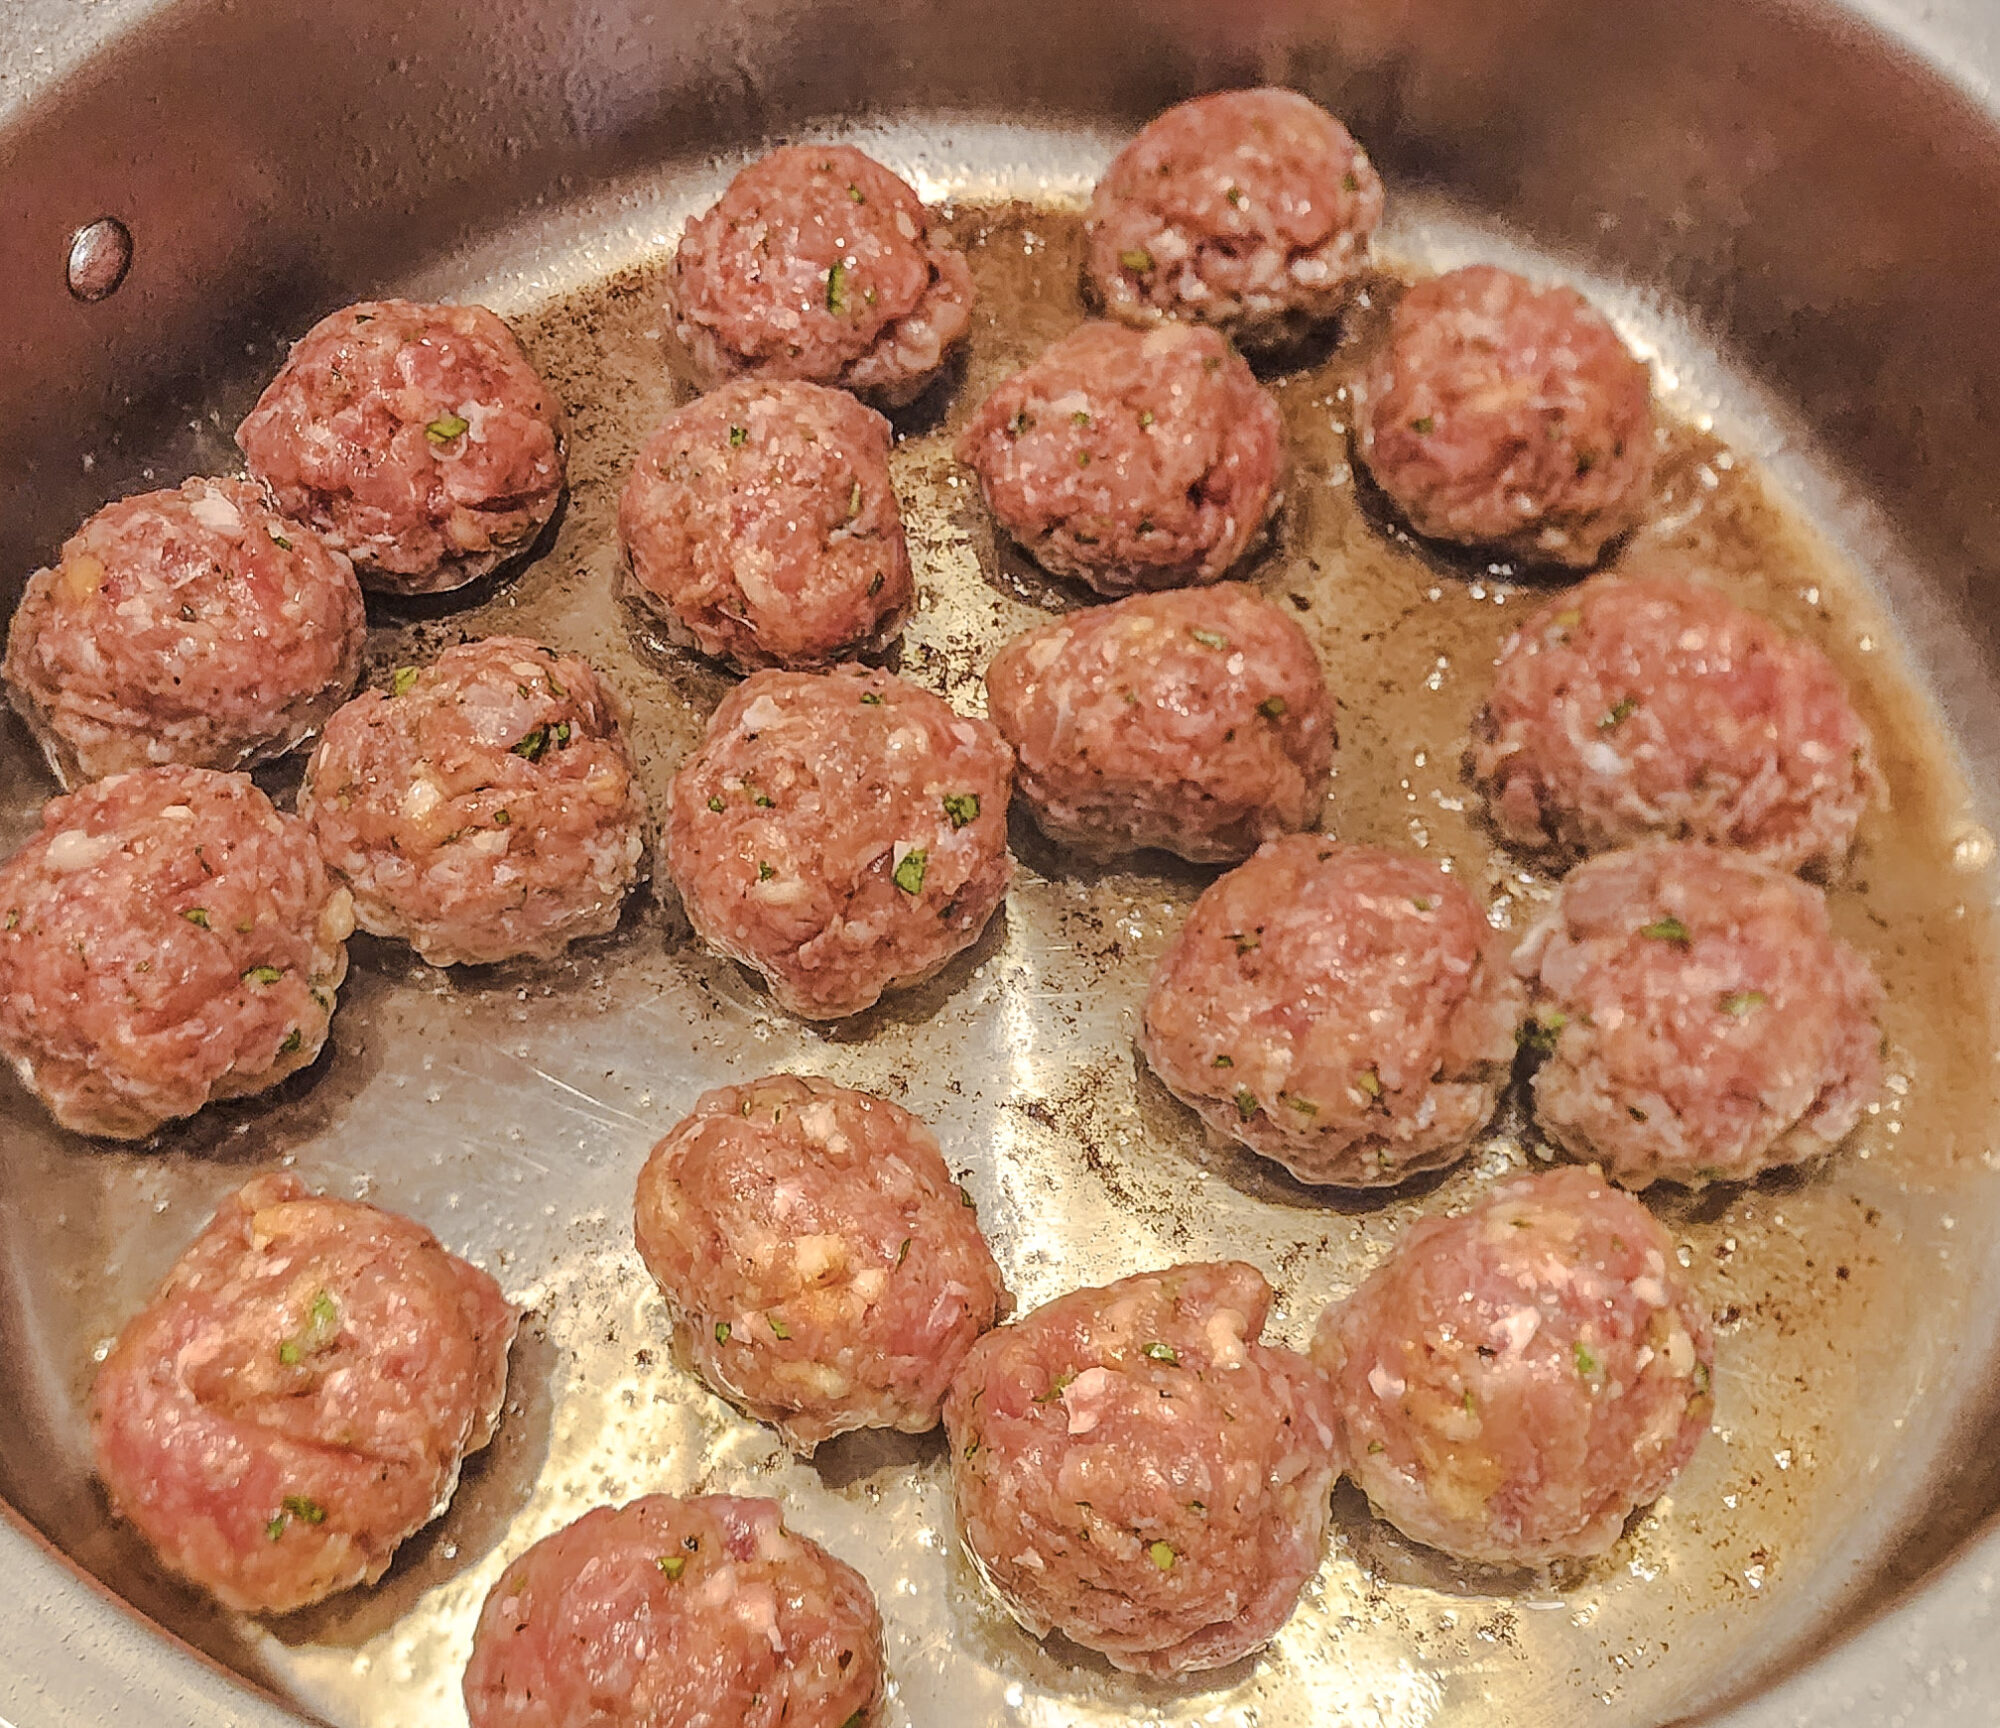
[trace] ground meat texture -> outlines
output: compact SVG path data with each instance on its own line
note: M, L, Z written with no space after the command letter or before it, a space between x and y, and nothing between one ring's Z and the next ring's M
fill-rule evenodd
M398 1544L445 1510L466 1456L488 1444L499 1418L517 1313L489 1275L446 1251L421 1224L361 1203L315 1195L289 1174L258 1177L225 1202L146 1307L128 1323L98 1372L89 1407L96 1464L116 1514L137 1529L167 1566L241 1613L285 1613L383 1575Z
M1244 586L1227 585L1138 597L1078 612L1031 629L1005 645L986 670L989 714L1016 754L1017 792L1052 839L1101 858L1153 846L1196 861L1240 860L1268 838L1313 827L1323 802L1335 742L1331 703L1319 662L1299 625Z
M1146 1001L1142 1049L1155 1074L1217 1132L1277 1161L1304 1182L1356 1187L1386 1186L1456 1161L1491 1115L1511 1068L1524 999L1496 936L1472 895L1433 863L1393 851L1305 834L1272 841L1205 891L1156 969Z
M914 603L914 585L899 508L889 475L890 423L845 392L803 382L749 378L725 385L675 412L641 451L621 501L619 526L636 596L666 620L671 635L744 672L771 666L810 670L882 648L899 632Z
M716 709L702 744L674 779L663 840L664 860L696 933L712 947L764 976L778 1005L805 1018L834 1019L868 1008L886 992L921 982L977 940L1005 896L1013 866L1005 845L1012 753L987 721L960 716L938 697L884 672L851 667L824 674L765 671L748 678Z
M1380 1515L1417 1541L1473 1562L1516 1567L1600 1554L1614 1545L1630 1512L1658 1497L1686 1465L1711 1421L1713 1346L1704 1311L1679 1270L1671 1240L1644 1208L1589 1170L1568 1168L1510 1178L1463 1215L1419 1221L1354 1295L1326 1310L1312 1352L1335 1386L1348 1469Z
M739 172L716 205L687 225L674 259L668 292L679 335L706 387L748 373L820 383L859 392L889 407L910 402L932 382L968 331L975 290L967 261L907 183L858 150L837 144L779 148Z
M1870 733L1853 708L1840 676L1821 652L1695 581L1603 575L1550 602L1506 642L1486 706L1474 722L1470 763L1501 834L1520 845L1569 851L1601 850L1655 835L1709 841L1749 851L1783 868L1832 872L1845 860L1862 812L1881 787Z
M334 715L310 761L298 801L330 865L352 888L358 924L372 933L406 940L432 965L477 964L518 957L552 958L571 942L611 930L644 862L647 810L622 729L622 706L584 660L519 637L494 637L450 648L428 667L396 669L389 690L364 693Z
M651 1495L618 1508L600 1507L541 1541L512 1563L488 1596L476 1627L463 1690L471 1728L851 1728L868 1720L883 1695L882 1628L874 1598L861 1574L784 1525L778 1503L756 1497Z
M113 503L89 519L65 545L57 565L32 575L8 635L5 675L11 702L33 730L65 787L132 769L170 762L230 771L283 755L313 735L358 681L366 629L361 593L348 560L309 530L270 511L257 488L241 480L201 480Z
M976 473L984 498L1000 526L1045 568L1111 595L1218 581L1253 548L1282 501L1286 456L1281 412L1241 358L1213 331L1175 324L1147 332L1091 321L1060 340L988 396L961 434L956 455Z
M1525 1037L1547 1054L1533 1081L1534 1112L1542 1131L1572 1155L1599 1163L1614 1180L1638 1189L1662 1178L1689 1185L1742 1178L1826 1154L1850 1132L1879 1091L1882 1076L1879 985L1865 957L1834 936L1821 891L1747 855L1694 844L1656 842L1592 859L1571 872L1516 954L1515 967L1529 982L1534 1018Z
M1350 297L1383 210L1383 186L1366 156L1342 124L1310 100L1291 91L1267 88L1218 93L1181 104L1158 117L1117 155L1095 190L1086 222L1086 286L1112 316L1140 325L1173 316L1213 324L1249 348L1284 344L1337 315Z
M352 560L365 586L403 594L439 592L474 581L531 546L554 514L564 487L561 410L504 322L485 307L367 301L330 314L306 334L235 435L253 477L268 487L283 513L311 525Z
M1516 556L1530 563L1585 568L1596 562L1605 545L1640 521L1648 499L1655 452L1649 372L1600 313L1568 287L1538 288L1508 271L1481 264L1452 272L1410 288L1392 314L1388 338L1364 372L1356 416L1358 453L1373 479L1419 535Z
M977 1343L955 1381L945 1410L960 1538L1016 1619L1038 1636L1054 1629L1127 1670L1161 1677L1224 1666L1262 1647L1280 1628L1319 1565L1338 1462L1330 1387L1303 1355L1259 1341L1272 1293L1254 1267L1228 1263L1180 1266L1065 1295Z
M137 1139L214 1101L263 1091L315 1059L327 1035L354 921L351 897L328 873L304 823L277 811L246 775L168 765L109 777L47 804L38 832L0 868L0 1051L65 1128L117 1139Z

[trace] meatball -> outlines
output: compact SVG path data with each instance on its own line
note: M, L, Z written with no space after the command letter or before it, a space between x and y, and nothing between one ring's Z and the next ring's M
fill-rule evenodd
M1454 271L1410 288L1392 314L1387 340L1365 369L1355 416L1359 456L1375 482L1418 535L1517 556L1530 563L1585 568L1596 562L1604 546L1639 522L1647 501L1655 457L1649 372L1600 313L1568 287L1538 288L1510 272L1483 264Z
M1018 794L1051 838L1099 857L1154 846L1196 861L1241 860L1266 839L1314 826L1324 797L1335 742L1331 703L1319 661L1300 626L1244 586L1224 584L1212 588L1134 597L1033 627L1003 647L986 670L989 715L1016 754Z
M716 205L687 225L675 255L668 292L678 335L706 387L752 372L771 378L798 379L854 390L890 407L910 402L932 382L968 331L975 289L966 259L903 179L851 146L819 144L779 148L739 172Z
M1493 820L1506 839L1531 847L1595 851L1656 835L1714 842L1750 851L1783 868L1832 871L1845 860L1862 812L1881 787L1870 733L1853 708L1840 676L1820 651L1694 581L1602 575L1550 602L1507 641L1491 695L1474 724L1470 766L1486 791Z
M678 409L641 451L620 503L619 528L637 596L664 619L675 637L746 672L768 666L811 669L880 649L899 632L914 603L914 585L899 508L889 475L890 424L847 393L804 382L745 377Z
M1000 526L1046 569L1110 594L1218 581L1253 548L1281 504L1286 457L1280 409L1243 362L1213 331L1177 324L1143 332L1106 322L1090 322L1060 340L989 395L962 432L956 455L976 473L984 497Z
M1529 983L1535 1020L1527 1036L1549 1054L1532 1081L1536 1121L1555 1143L1634 1189L1663 1178L1689 1185L1740 1179L1827 1153L1853 1129L1881 1084L1880 988L1865 957L1832 933L1824 895L1811 885L1746 855L1689 843L1656 842L1594 858L1572 871L1516 953L1514 967Z
M1218 326L1248 348L1282 345L1337 315L1353 291L1383 210L1383 186L1368 159L1340 121L1292 90L1266 88L1218 93L1183 103L1154 119L1118 154L1095 189L1086 223L1086 286L1112 316L1137 324L1178 316Z
M1259 1342L1272 1291L1251 1265L1189 1264L1067 1294L976 1343L954 1383L945 1409L960 1537L1011 1613L1038 1637L1053 1628L1129 1671L1161 1676L1222 1667L1262 1647L1280 1628L1319 1565L1337 1468L1334 1407L1325 1378L1299 1353Z
M531 546L556 511L564 486L561 410L502 319L484 307L367 301L333 313L309 330L236 433L252 476L268 487L282 512L312 526L352 560L364 585L400 594L438 593L474 581Z
M647 809L622 729L622 706L585 661L523 638L500 636L448 648L427 668L398 668L388 692L366 692L335 713L310 761L298 804L332 869L349 883L362 929L407 941L432 965L479 964L517 957L551 958L573 941L612 930L644 861Z
M536 1544L508 1567L482 1607L462 1688L471 1728L838 1728L863 1723L883 1695L882 1628L874 1599L863 1576L812 1541L788 1530L772 1500L713 1495L680 1499L656 1493L618 1508L599 1507Z
M1470 1561L1510 1567L1601 1554L1615 1543L1631 1510L1657 1498L1686 1465L1711 1420L1713 1347L1705 1314L1677 1265L1671 1240L1643 1207L1589 1170L1569 1168L1506 1180L1465 1214L1419 1221L1359 1289L1321 1317L1312 1354L1334 1383L1348 1468L1379 1514L1417 1541Z
M974 1341L1012 1306L967 1197L953 1182L934 1137L919 1120L892 1103L818 1079L779 1075L707 1093L652 1153L637 1180L637 1248L670 1307L677 1353L714 1389L778 1428L793 1450L809 1456L818 1443L858 1427L883 1427L919 1434L935 1427L952 1376Z
M1470 893L1435 864L1388 850L1301 834L1272 841L1205 891L1154 973L1145 1005L1142 1053L1164 1084L1215 1130L1280 1163L1303 1182L1354 1187L1386 1186L1456 1161L1490 1117L1510 1071L1523 1009L1523 990L1509 972L1500 940Z
M247 481L201 479L108 505L66 541L57 565L32 575L8 634L5 673L11 703L31 727L64 787L169 761L231 771L286 754L313 735L359 679L366 628L361 594L349 561L309 530L274 513Z
M829 1019L858 1013L889 991L922 982L977 940L1006 894L1013 867L1005 842L1012 755L990 723L958 715L942 699L885 672L849 667L824 674L766 671L752 675L725 699L710 720L704 742L674 778L663 840L663 858L697 934L718 951L763 975L777 1004L804 1018Z
M422 1225L362 1203L313 1195L295 1175L260 1176L225 1201L146 1307L127 1324L97 1374L89 1410L96 1465L117 1516L130 1521L166 1565L241 1613L285 1613L383 1575L398 1544L443 1512L456 1487L463 1457L487 1445L500 1419L509 1350L519 1317L490 1276L444 1249Z
M327 1035L354 922L351 896L329 876L305 823L279 812L246 775L164 765L109 777L47 804L37 833L0 868L0 1050L64 1128L116 1139L139 1139L213 1101L261 1092L314 1061Z

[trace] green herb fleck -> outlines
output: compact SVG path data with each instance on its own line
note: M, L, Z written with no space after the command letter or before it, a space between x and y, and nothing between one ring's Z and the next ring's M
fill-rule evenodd
M1058 1401L1063 1393L1076 1377L1075 1372L1064 1372L1055 1379L1044 1393L1036 1396L1033 1401L1038 1404L1045 1404Z
M1667 942L1684 947L1691 945L1691 934L1685 923L1676 916L1667 915L1641 928L1639 933L1643 938Z
M872 578L867 591L870 598L879 594L885 584L885 578L881 572L877 572Z
M297 1052L302 1047L302 1033L299 1028L293 1027L279 1047L279 1055L287 1055Z
M1359 191L1359 182L1357 177L1351 170L1344 173L1342 177L1342 188L1351 194Z
M1356 1082L1358 1089L1371 1098L1379 1098L1383 1091L1381 1080L1375 1070L1371 1067L1362 1071L1357 1077Z
M1274 721L1282 718L1288 712L1288 705L1283 697L1275 695L1268 697L1258 704L1257 713Z
M1080 468L1088 468L1092 459L1091 452L1087 450L1079 450L1076 454L1076 465Z
M205 907L193 907L183 911L181 915L185 920L205 930L212 929L210 915Z
M1582 622L1582 612L1578 609L1568 609L1556 615L1552 622L1558 630L1565 631L1575 628Z
M1476 1413L1476 1400L1471 1387L1463 1389L1460 1402L1462 1407L1466 1413L1471 1414Z
M781 1319L772 1315L766 1315L767 1322L774 1336L781 1341L788 1341L791 1336L788 1325Z
M261 964L245 970L241 975L243 981L265 986L279 982L283 976L283 969L267 964Z
M1137 422L1141 429L1147 429L1155 424L1156 417L1151 409L1141 409L1137 417Z
M1691 1379L1696 1391L1701 1394L1706 1394L1711 1390L1712 1376L1707 1364L1697 1362L1692 1370Z
M429 423L425 429L426 438L437 445L443 445L464 434L469 428L469 422L455 413L448 413Z
M282 1537L289 1521L285 1514L281 1512L267 1522L266 1529L267 1538L272 1541L277 1541Z
M684 1555L667 1555L656 1558L656 1564L661 1573L670 1581L678 1581L684 1573L687 1561Z
M1150 252L1144 249L1136 248L1123 251L1120 255L1120 263L1122 267L1137 274L1149 273L1154 267L1155 262Z
M1241 1120L1247 1122L1256 1116L1261 1108L1254 1094L1247 1088L1239 1088L1235 1094L1234 1101Z
M960 829L977 819L980 811L980 801L977 794L967 792L949 795L943 799L943 806L954 830Z
M390 688L392 697L400 697L407 694L417 680L419 672L417 667L405 665L397 668L392 675Z
M730 1339L732 1328L728 1322L717 1322L714 1327L714 1337L718 1344L725 1343Z
M1530 1019L1522 1024L1517 1033L1517 1043L1521 1047L1549 1054L1556 1049L1559 1036L1569 1017L1560 1010L1550 1009L1545 1015Z
M1225 651L1229 646L1229 641L1227 637L1217 632L1199 627L1190 627L1189 634L1196 643L1216 651Z
M1260 938L1256 933L1240 932L1233 933L1231 938L1234 942L1237 954L1241 956L1257 951L1261 945Z
M1628 1116L1634 1121L1642 1124L1649 1121L1649 1113L1637 1104L1627 1106Z
M1017 438L1035 423L1024 408L1017 410L1007 423L1006 431L1009 438Z
M863 489L858 479L853 482L848 503L847 519L851 521L859 516L863 503Z
M530 762L536 761L546 752L550 736L549 729L544 723L534 727L511 747L511 752Z
M901 1243L898 1250L895 1263L897 1267L901 1267L906 1261L913 1242L913 1238L905 1238Z
M769 794L759 790L753 790L751 800L754 806L767 809L775 807L775 801Z
M1638 702L1631 696L1627 695L1620 698L1598 722L1599 730L1613 730L1638 709Z
M840 261L835 261L827 271L826 306L829 311L838 314L844 312L846 304L845 286L846 268Z
M1088 427L1092 422L1092 417L1087 409L1079 409L1072 412L1070 417L1073 425L1079 428Z
M1147 1548L1148 1555L1155 1567L1164 1573L1172 1569L1177 1557L1174 1548L1164 1541L1156 1541Z
M318 1525L325 1521L327 1514L325 1508L314 1500L301 1496L286 1496L281 1503L284 1511L309 1524Z
M733 424L728 430L728 441L731 448L740 448L747 442L748 434L748 427Z
M1597 1373L1600 1365L1598 1360L1583 1340L1579 1339L1573 1345L1575 1365L1579 1375L1587 1378Z
M773 879L777 874L775 867L765 860L760 860L758 864L758 881L767 881Z
M921 893L925 876L927 861L927 852L922 849L912 849L894 867L893 880L898 888L913 896Z
M291 541L286 537L275 530L267 527L267 533L272 542L282 550L289 551L293 549Z
M1286 1100L1289 1107L1298 1114L1309 1118L1318 1115L1318 1104L1312 1100L1300 1097L1291 1097Z
M1168 1344L1157 1340L1144 1345L1143 1354L1148 1358L1168 1364L1178 1364L1177 1352Z
M1435 417L1428 415L1410 421L1410 429L1421 436L1429 436L1435 429Z
M969 1192L963 1184L957 1184L963 1207L970 1209L975 1209L975 1203Z
M1219 1068L1233 1068L1233 1057L1225 1054L1215 1056L1212 1066Z
M708 801L708 808L714 813L723 813L726 808L726 802L721 793L716 793L711 795Z
M21 913L19 908L11 908L7 915L5 925L6 930L11 931L17 930L20 926L21 920Z
M492 819L495 828L508 828L511 824L511 812L506 808L502 807L495 810Z
M851 184L847 188L847 193L851 200L857 204L865 204L865 197L857 185Z
M1225 195L1228 202L1233 206L1240 208L1245 200L1245 195L1241 188L1232 186L1226 189Z
M1755 989L1724 994L1720 999L1719 1006L1724 1013L1737 1018L1744 1017L1766 1004L1769 998L1764 993Z
M862 694L859 700L862 705L873 706L881 706L884 702L879 692L870 691Z

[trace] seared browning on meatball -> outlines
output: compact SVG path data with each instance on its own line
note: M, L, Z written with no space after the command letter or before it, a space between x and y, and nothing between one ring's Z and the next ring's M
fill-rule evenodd
M1226 585L1128 599L1030 628L1001 649L986 670L989 714L1016 754L1018 793L1051 838L1099 857L1154 846L1197 861L1242 859L1264 840L1314 826L1323 801L1335 742L1331 704L1319 661L1299 625L1244 586Z
M282 1614L383 1575L398 1544L443 1512L456 1487L463 1457L487 1445L499 1420L516 1314L490 1276L443 1249L422 1225L360 1203L312 1195L293 1175L260 1176L225 1202L146 1307L128 1323L97 1375L90 1406L96 1463L117 1515L132 1522L166 1565L240 1612Z
M777 1427L793 1450L809 1455L819 1442L858 1427L886 1427L919 1434L935 1426L952 1377L971 1344L1012 1306L967 1197L952 1181L934 1137L919 1120L892 1103L818 1079L778 1075L710 1092L653 1151L638 1179L637 1244L672 1313L676 1350L711 1387Z
M1582 568L1595 564L1605 544L1636 524L1645 511L1655 456L1649 369L1629 352L1609 322L1571 288L1538 288L1508 271L1480 264L1417 284L1397 304L1386 341L1364 373L1356 415L1358 454L1374 480L1419 535L1518 556L1528 562Z
M302 338L235 435L254 477L268 487L283 513L311 525L351 559L364 585L406 595L450 590L476 579L531 546L556 509L564 484L560 409L504 322L485 307L367 301L328 315Z
M1491 1115L1511 1067L1524 997L1476 900L1452 878L1426 860L1305 834L1271 841L1206 891L1156 969L1146 1001L1142 1049L1160 1080L1219 1133L1281 1163L1302 1181L1357 1187L1385 1186L1456 1161Z
M622 706L584 660L522 638L494 637L450 648L427 668L399 667L388 692L368 691L335 714L311 759L298 801L330 866L349 883L362 929L408 941L432 965L476 964L523 956L551 958L573 941L612 929L643 865L647 811L621 727Z
M1054 1629L1130 1671L1165 1676L1224 1666L1260 1648L1277 1632L1318 1567L1338 1460L1330 1387L1302 1355L1258 1342L1272 1293L1254 1267L1229 1263L1179 1266L1068 1294L980 1340L960 1371L946 1406L958 1524L965 1545L1014 1616L1037 1636Z
M1546 605L1504 645L1491 695L1474 724L1470 761L1500 832L1521 845L1591 851L1657 835L1714 842L1746 850L1784 868L1830 871L1845 861L1861 814L1880 787L1870 732L1855 712L1840 676L1820 651L1697 582L1601 575Z
M0 868L0 1050L63 1126L84 1133L134 1140L213 1101L263 1091L315 1059L326 1037L354 923L351 896L329 876L305 823L277 811L246 775L169 765L112 776L46 805L39 832Z
M1117 155L1095 190L1087 220L1086 284L1111 315L1138 324L1175 316L1214 324L1249 348L1283 343L1334 317L1349 299L1383 209L1383 186L1364 153L1339 121L1302 95L1279 88L1222 92L1184 103L1157 117Z
M849 388L890 406L908 403L932 381L968 330L974 289L967 261L903 179L857 150L840 144L780 148L740 171L715 206L688 224L675 255L669 293L679 336L706 386L749 372Z
M11 703L33 729L56 775L67 788L117 772L169 762L230 771L283 755L310 737L352 690L359 675L366 628L361 593L348 560L311 531L272 512L255 486L239 480L200 480L111 504L86 521L64 547L57 565L32 576L8 634L5 674Z
M1463 1215L1419 1221L1365 1284L1322 1316L1312 1353L1334 1382L1348 1468L1379 1514L1416 1540L1477 1563L1523 1565L1601 1554L1615 1542L1630 1512L1659 1496L1686 1465L1711 1420L1713 1348L1705 1313L1679 1270L1671 1240L1641 1205L1610 1187L1596 1172L1570 1168L1509 1179Z
M837 1018L869 1008L884 992L921 982L977 940L1005 895L1013 867L1005 845L1012 754L988 722L958 715L938 697L887 673L850 666L825 675L766 671L748 678L716 709L702 745L674 778L662 852L696 933L714 948L763 975L779 1005L809 1019Z
M775 1501L717 1495L683 1499L653 1494L620 1508L600 1507L536 1544L510 1565L485 1600L462 1687L471 1728L857 1728L882 1697L882 1635L878 1609L863 1577L815 1543L786 1529Z
M1529 982L1535 1022L1529 1039L1550 1052L1532 1082L1536 1120L1555 1143L1635 1189L1662 1178L1691 1185L1740 1179L1827 1153L1850 1132L1881 1086L1880 988L1865 957L1833 934L1821 891L1747 855L1699 845L1658 842L1592 859L1571 872L1516 954L1515 967Z
M845 392L801 382L749 377L723 386L676 411L640 452L620 505L619 528L637 595L665 620L675 637L744 671L770 666L811 669L882 648L900 629L914 602L914 586L898 503L889 476L890 424Z
M1251 549L1281 504L1286 458L1281 412L1241 359L1212 331L1173 323L1145 333L1107 322L1090 322L1060 340L986 398L959 438L957 457L976 472L985 500L1002 528L1045 568L1109 594L1218 581Z

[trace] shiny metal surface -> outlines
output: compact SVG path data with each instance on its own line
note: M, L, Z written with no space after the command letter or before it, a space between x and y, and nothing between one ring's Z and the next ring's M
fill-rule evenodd
M888 1092L935 1122L1024 1299L1175 1256L1244 1252L1281 1284L1285 1336L1360 1275L1412 1210L1453 1204L1523 1151L1505 1122L1467 1173L1384 1205L1330 1205L1209 1148L1133 1063L1130 1032L1147 965L1204 877L1188 869L1080 872L1019 831L1024 871L1002 928L931 988L829 1035L787 1021L653 905L565 965L446 976L362 943L328 1060L267 1108L216 1113L136 1154L65 1140L13 1090L0 1092L0 1494L71 1557L195 1646L334 1722L450 1722L471 1614L505 1557L594 1501L694 1485L763 1490L872 1577L890 1622L896 1722L1660 1722L1745 1698L1801 1662L1797 1678L1741 1705L1742 1723L2000 1720L2000 1660L1984 1637L2000 1555L1976 1538L2000 1491L1985 1450L2000 1281L1988 831L2000 722L2000 608L1983 584L1999 557L2000 135L1962 70L1992 63L1993 8L1930 8L1905 50L1841 8L1434 1L1074 7L1058 32L1040 5L561 5L415 15L354 0L313 8L29 6L6 26L0 169L18 202L0 226L0 598L105 497L229 462L233 419L317 310L382 288L482 296L511 316L571 410L574 497L552 553L472 607L381 615L376 660L503 622L590 652L630 696L655 796L723 684L647 643L609 602L611 504L638 436L676 397L656 280L676 227L762 139L807 129L852 135L957 209L987 304L959 404L1074 315L1068 209L1124 130L1188 89L1258 76L1294 80L1348 115L1391 179L1395 257L1420 266L1515 250L1592 282L1659 360L1676 406L1770 476L1786 507L1698 430L1680 440L1667 516L1638 555L1676 545L1830 645L1890 740L1895 812L1873 819L1841 919L1890 973L1893 1066L1906 1087L1829 1171L1666 1212L1724 1326L1720 1423L1690 1474L1605 1565L1553 1578L1470 1576L1393 1541L1344 1495L1334 1554L1271 1657L1192 1691L1143 1686L1021 1638L975 1590L949 1539L938 1442L850 1439L805 1467L667 1367L661 1319L629 1248L629 1186L646 1149L707 1084L793 1063ZM88 1486L78 1407L93 1355L225 1190L281 1158L316 1180L420 1215L532 1305L501 1441L380 1588L265 1627L224 1619L154 1573ZM1315 479L1260 579L1302 599L1344 705L1335 827L1450 855L1514 919L1540 886L1491 856L1461 807L1455 750L1496 640L1533 595L1398 551L1365 522L1343 469L1337 355L1281 386L1304 472ZM20 1611L0 1622L0 1713L22 1728L104 1722L275 1723L295 1719L154 1634L10 1522L0 1542ZM896 457L926 603L903 667L965 704L990 646L1058 596L995 551L923 414ZM111 300L80 306L63 285L69 236L108 211L134 232L133 271ZM18 729L0 738L0 848L14 845L46 786ZM1817 1654L1970 1542L1958 1568L1844 1648ZM1929 706L1947 716L1969 784L1936 758Z

